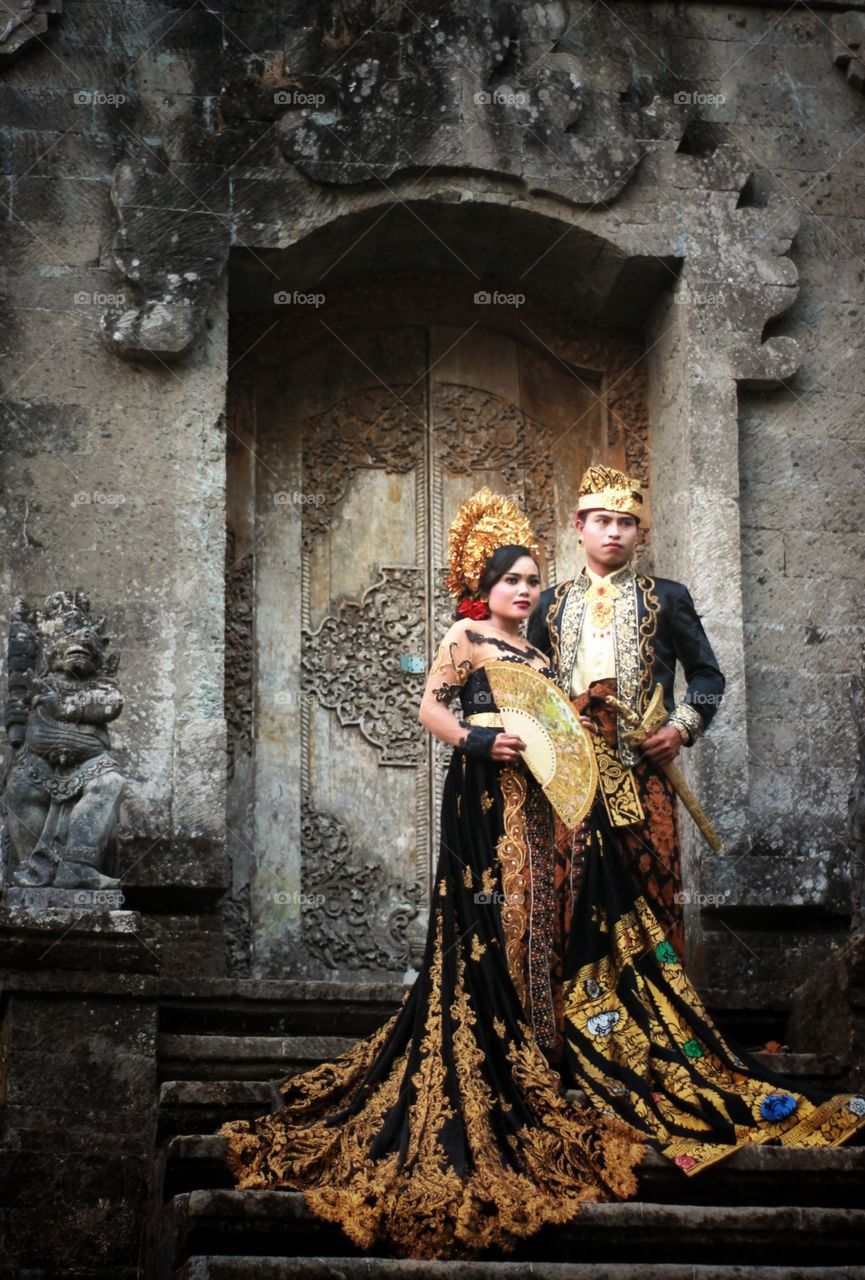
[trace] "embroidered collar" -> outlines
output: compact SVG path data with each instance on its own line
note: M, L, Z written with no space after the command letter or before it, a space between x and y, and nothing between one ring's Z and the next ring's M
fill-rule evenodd
M627 564L607 575L600 575L591 570L586 564L581 571L581 576L596 586L603 585L609 585L622 586L633 571L631 565Z

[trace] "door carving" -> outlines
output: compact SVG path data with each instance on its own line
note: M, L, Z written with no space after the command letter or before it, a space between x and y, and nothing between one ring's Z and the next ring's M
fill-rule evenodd
M542 550L542 577L547 582L574 572L578 557L573 518L579 476L591 459L625 462L623 447L610 445L604 411L603 370L573 370L509 334L404 324L356 331L316 348L258 387L249 474L251 518L245 535L254 563L251 612L253 730L248 768L235 777L235 814L246 814L253 971L263 976L370 981L410 977L423 951L431 881L436 860L441 786L448 750L424 732L416 718L426 670L453 612L445 587L448 526L460 503L483 484L514 497L527 512Z

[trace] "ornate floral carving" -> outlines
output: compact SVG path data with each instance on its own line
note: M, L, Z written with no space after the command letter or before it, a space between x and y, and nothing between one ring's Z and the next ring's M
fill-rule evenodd
M405 672L400 665L401 654L423 654L425 629L421 605L424 598L423 572L414 567L383 567L378 581L365 592L361 601L342 601L335 615L327 616L315 631L303 628L302 678L304 694L314 694L324 707L335 710L342 725L357 725L367 741L379 751L381 764L415 766L423 757L423 746L417 723L416 707L424 673Z
M314 810L305 796L302 802L302 835L303 893L316 899L316 908L304 913L303 945L328 969L380 969L402 971L420 959L424 939L411 936L410 925L417 918L427 890L420 881L392 881L381 862L360 858L345 827L334 815Z
M304 552L308 553L316 536L327 528L336 506L345 494L352 476L359 468L380 468L399 473L408 472L421 461L426 415L422 382L413 388L397 385L359 392L306 421L303 442L305 496L309 499L304 507L302 540Z
M433 438L437 464L452 473L469 473L481 469L498 471L503 475L511 493L519 500L529 519L536 537L546 551L549 565L554 564L555 546L552 440L546 427L527 415L516 405L496 395L465 385L438 383L433 388Z
M252 970L251 960L252 952L250 886L248 882L222 900L222 909L227 973L234 977L249 976Z

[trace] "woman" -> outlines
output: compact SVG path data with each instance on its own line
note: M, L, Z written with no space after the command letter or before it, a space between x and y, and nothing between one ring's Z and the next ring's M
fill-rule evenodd
M582 1204L632 1196L644 1147L631 1126L568 1101L549 1059L561 1058L561 941L568 923L554 903L567 898L567 868L555 868L549 806L519 757L521 739L483 722L496 712L484 667L491 660L516 662L551 675L542 655L525 643L520 630L540 596L537 554L528 524L513 504L484 490L464 504L450 529L448 587L460 603L459 617L443 640L428 675L419 716L424 725L454 749L443 793L441 839L422 971L394 1017L342 1057L279 1084L283 1108L269 1116L225 1124L219 1132L229 1137L228 1163L240 1187L301 1189L312 1212L339 1225L359 1248L385 1247L405 1257L470 1257L489 1246L507 1250L545 1225L570 1221ZM445 704L458 692L462 714L458 719Z

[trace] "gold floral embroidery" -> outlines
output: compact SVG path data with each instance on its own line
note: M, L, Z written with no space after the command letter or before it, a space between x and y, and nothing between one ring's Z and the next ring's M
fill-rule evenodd
M480 800L481 807L483 812L488 812L493 805L493 800L485 788L481 795Z
M546 617L546 625L551 647L551 665L554 670L560 671L561 667L560 637L559 628L555 620L560 604L570 587L569 582L559 585L555 590L551 601L548 607Z
M659 599L655 593L655 580L647 575L640 575L637 579L637 584L642 593L644 605L646 610L639 627L640 697L639 715L643 714L648 706L654 686L654 638L656 634L660 605Z
M341 1058L290 1079L279 1088L285 1107L272 1115L224 1124L219 1133L227 1139L227 1161L239 1187L300 1189L311 1212L338 1225L358 1248L368 1251L382 1241L399 1256L419 1258L470 1258L488 1247L507 1250L545 1226L570 1221L582 1204L635 1194L635 1171L646 1151L635 1129L566 1102L560 1095L558 1074L550 1068L524 1022L516 1022L509 1042L503 1017L492 1019L498 1039L489 1049L512 1066L493 1090L479 1022L482 1016L467 970L466 943L458 943L452 1000L443 984L445 909L437 901L433 908L433 937L428 992L416 1058L408 1047L396 1057L378 1085L365 1083L396 1025L399 1013ZM371 1147L406 1098L406 1142L402 1159L398 1150L375 1156ZM511 1114L506 1140L518 1158L511 1162L503 1148L501 1114ZM453 1160L451 1143L463 1144L464 1160ZM409 1057L418 1065L407 1079Z
M585 575L581 575L571 583L563 608L560 625L561 629L559 659L556 667L558 682L564 693L569 697L573 670L585 613L585 594L589 585L589 580Z
M464 886L467 888L472 888L473 884L473 874L471 869L467 864L464 868L463 877Z
M640 662L636 575L628 568L614 575L616 582L622 589L614 604L615 614L614 636L617 689L617 696L628 707L637 711L640 685ZM629 727L620 714L617 714L618 755L622 764L630 768L639 761L639 752L627 744L624 735Z
M497 843L496 854L501 870L502 887L504 898L501 914L506 941L506 954L509 970L523 1009L527 1009L527 990L525 968L525 946L524 939L527 926L527 913L525 899L525 879L527 863L527 845L524 810L527 789L525 777L521 770L511 767L504 767L500 776L500 784L504 800L504 830Z
M475 933L472 937L471 958L476 961L480 960L486 951L486 944L481 943L477 935Z
M838 1145L865 1122L865 1106L858 1116L850 1095L840 1095L818 1104L795 1092L790 1095L797 1102L793 1111L768 1124L763 1109L768 1092L778 1087L727 1064L695 1032L690 1016L708 1024L708 1016L682 965L676 962L660 924L643 896L634 898L633 909L612 923L609 951L585 965L564 986L565 1024L569 1050L591 1103L603 1110L610 1096L625 1091L624 1078L642 1082L646 1089L627 1088L629 1106L654 1139L664 1142L663 1152L690 1176L729 1155L747 1142L759 1144L775 1140L791 1145ZM636 966L635 959L651 950L662 953L666 986ZM719 1116L730 1126L730 1142L705 1141L713 1130L708 1115ZM731 1098L745 1102L754 1118L753 1127L734 1122ZM630 1007L645 1011L645 1025L624 1006L616 993L623 989L634 991ZM718 1045L728 1054L729 1062L744 1067L715 1027ZM686 1059L675 1060L668 1050L678 1044Z
M705 723L699 711L689 704L682 702L676 706L668 721L670 725L681 726L686 730L692 743L705 731Z
M626 826L643 821L645 816L631 769L624 768L615 750L599 734L591 739L598 765L599 787L610 821L615 826Z

